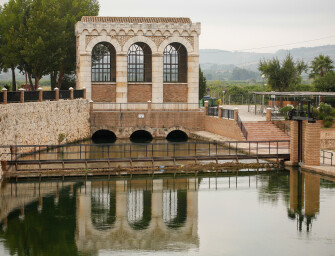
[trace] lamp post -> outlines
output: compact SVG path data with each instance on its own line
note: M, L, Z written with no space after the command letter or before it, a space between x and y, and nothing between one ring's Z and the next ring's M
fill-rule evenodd
M265 76L263 73L261 76L263 81L262 86L262 90L264 93L265 86L264 82Z

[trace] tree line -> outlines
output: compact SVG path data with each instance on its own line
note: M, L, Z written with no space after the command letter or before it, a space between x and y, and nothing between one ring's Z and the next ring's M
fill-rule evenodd
M316 91L326 91L328 92L335 91L335 75L333 61L329 56L322 55L322 54L317 57L316 56L309 67L303 60L294 61L291 55L289 54L280 62L277 57L272 59L266 60L264 59L260 60L258 68L261 73L267 80L269 89L275 91L283 92L286 91L293 91L298 89L301 84L301 76L302 72L307 72L310 70L309 74L309 78L314 80L312 81Z
M94 16L98 15L100 6L98 0L10 0L2 6L0 4L0 71L12 71L12 91L16 90L15 70L18 70L24 74L32 90L36 90L39 86L39 81L43 76L50 75L52 89L56 87L60 88L67 75L74 74L76 67L76 47L75 26L76 22L80 21L82 16Z

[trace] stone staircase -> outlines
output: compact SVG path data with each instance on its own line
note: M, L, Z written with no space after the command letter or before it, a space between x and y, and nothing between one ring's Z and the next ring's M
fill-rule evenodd
M275 125L271 122L261 121L257 121L253 122L245 122L243 123L248 133L248 141L261 141L280 140L288 140L290 139L288 135L287 135Z

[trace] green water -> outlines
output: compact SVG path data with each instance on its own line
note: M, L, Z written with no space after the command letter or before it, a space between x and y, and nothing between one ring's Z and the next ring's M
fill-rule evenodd
M0 255L190 255L335 255L335 180L295 171L266 172L252 173L241 170L237 175L218 177L184 178L180 179L164 178L129 179L82 181L84 180L16 183L2 183L0 194Z

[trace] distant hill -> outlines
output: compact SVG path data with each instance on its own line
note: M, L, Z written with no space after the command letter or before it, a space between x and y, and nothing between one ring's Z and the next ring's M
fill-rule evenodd
M200 61L201 67L205 70L209 68L213 65L218 65L224 67L227 65L230 67L221 71L231 71L231 65L236 67L243 68L253 71L258 72L257 67L260 59L264 58L269 59L267 58L277 57L280 59L284 58L289 51L295 60L296 58L302 59L306 62L309 62L313 59L320 54L329 55L335 62L335 45L329 45L325 46L311 47L306 47L296 48L289 50L280 50L274 53L262 53L240 52L234 52L222 50L212 49L204 49L200 50Z

